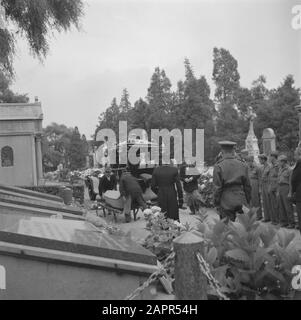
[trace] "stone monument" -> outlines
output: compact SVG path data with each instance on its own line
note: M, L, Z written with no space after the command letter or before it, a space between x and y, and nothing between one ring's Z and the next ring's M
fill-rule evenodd
M0 179L0 183L15 186L34 186L43 183L42 150L41 146L42 128L42 123L43 117L41 105L36 96L34 103L0 103Z
M245 142L246 148L248 150L248 154L251 155L255 156L254 157L255 162L259 163L259 161L258 157L259 153L258 140L254 132L254 127L253 123L256 116L251 107L249 107L248 110L249 130L248 135Z
M263 134L262 138L263 144L263 153L269 156L272 151L276 151L276 143L275 141L276 137L273 129L269 128L267 128L263 130Z

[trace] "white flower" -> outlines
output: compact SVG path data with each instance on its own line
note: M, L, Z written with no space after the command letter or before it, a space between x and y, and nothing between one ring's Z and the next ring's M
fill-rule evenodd
M159 212L161 211L161 208L157 206L153 206L153 208L152 206L150 210L154 213L157 212Z

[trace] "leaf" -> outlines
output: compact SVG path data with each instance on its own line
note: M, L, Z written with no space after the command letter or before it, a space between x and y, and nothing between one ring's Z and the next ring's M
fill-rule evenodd
M289 232L283 228L277 232L277 236L279 241L280 246L284 248L286 248L291 242L295 237L295 233L291 232Z
M234 249L226 252L226 256L227 256L235 260L241 261L245 263L250 263L250 258L248 254L243 250L241 249Z
M273 269L267 268L266 270L268 274L272 275L272 276L278 280L283 283L286 283L286 281L282 274L279 272Z
M206 260L210 265L214 265L213 264L216 260L218 253L216 248L215 247L211 247L206 256Z

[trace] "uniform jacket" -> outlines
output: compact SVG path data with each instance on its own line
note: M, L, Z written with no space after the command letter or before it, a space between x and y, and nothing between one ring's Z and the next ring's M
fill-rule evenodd
M296 202L301 202L301 161L298 161L292 172L291 179L291 191L295 196Z
M216 205L221 207L226 210L234 210L240 207L244 204L249 203L251 198L251 187L249 178L248 173L248 169L247 165L233 155L234 156L228 155L223 157L220 161L216 163L213 173L213 182L215 186L215 191L214 196Z
M261 168L261 183L263 184L267 184L268 182L268 180L270 169L271 168L269 164L268 163L264 164Z
M268 178L268 182L269 192L275 192L277 191L278 183L278 178L279 168L278 164L273 164L275 165L271 165L269 172Z
M279 168L278 179L278 185L289 185L290 181L290 178L292 171L289 167L290 166L286 166L283 168Z

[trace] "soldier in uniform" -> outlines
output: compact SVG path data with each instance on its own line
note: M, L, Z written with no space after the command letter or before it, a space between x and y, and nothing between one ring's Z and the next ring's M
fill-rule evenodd
M282 227L286 227L290 229L294 229L295 227L293 209L292 203L290 202L288 198L290 186L289 187L291 173L292 171L289 166L287 157L284 155L280 155L278 159L280 167L278 177L278 190L277 194L278 198L279 210L281 225Z
M251 187L248 175L248 170L247 165L237 158L234 151L235 142L227 141L221 141L219 143L222 149L223 157L215 164L213 174L213 182L215 186L214 199L215 204L220 214L220 218L222 219L226 218L226 222L230 220L235 221L237 213L243 213L243 205L247 205L250 203L251 195Z
M257 209L257 220L261 220L262 218L261 202L260 191L260 186L259 188L260 182L260 178L261 174L259 166L254 162L254 156L250 155L246 159L248 167L249 178L250 180L252 192L251 190L251 199L250 206Z
M271 211L269 202L268 187L268 179L270 168L270 166L267 160L268 160L267 156L264 154L260 154L259 157L260 162L262 166L261 169L260 185L262 201L263 205L264 217L264 222L268 222L271 221L271 217L270 212Z
M277 151L273 151L270 155L270 168L268 178L268 189L269 205L271 214L271 218L272 224L276 225L279 224L279 211L277 197L278 179L279 167L277 159L278 157L278 153Z

